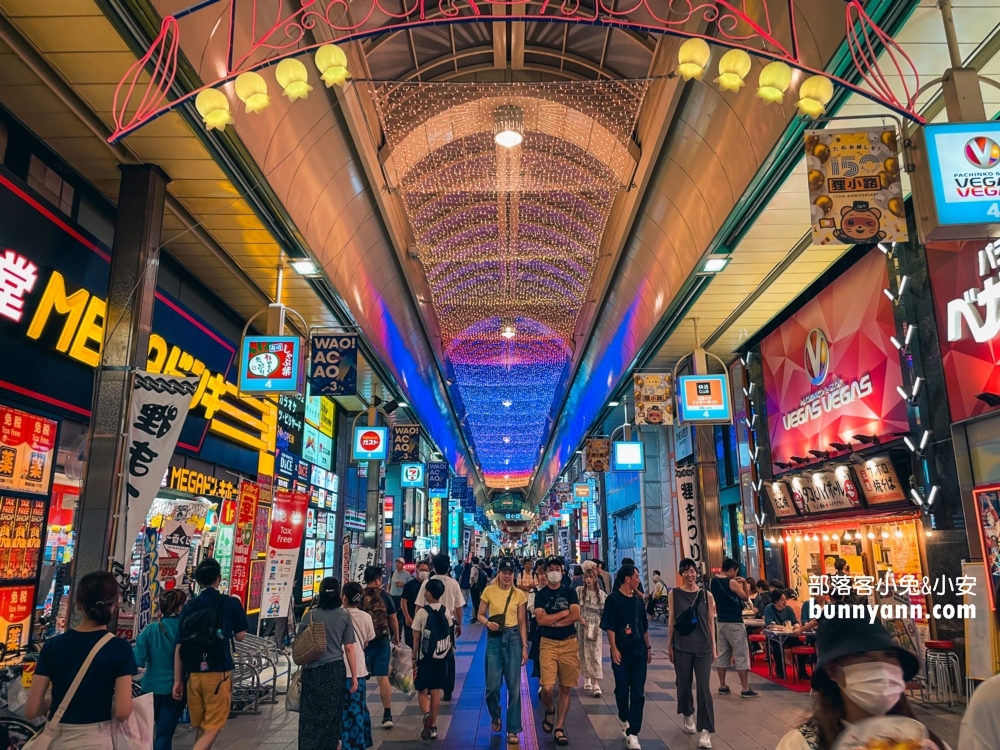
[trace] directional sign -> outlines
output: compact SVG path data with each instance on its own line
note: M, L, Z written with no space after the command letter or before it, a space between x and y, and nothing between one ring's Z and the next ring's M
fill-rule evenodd
M302 393L299 381L302 352L300 339L296 336L260 336L246 335L242 341L239 374L239 390L245 394L267 394Z

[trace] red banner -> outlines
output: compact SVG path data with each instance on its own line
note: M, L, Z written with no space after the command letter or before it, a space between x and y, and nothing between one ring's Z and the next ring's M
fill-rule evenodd
M994 250L985 240L947 243L932 243L925 246L940 347L952 421L961 421L989 411L992 407L976 397L982 393L1000 394L1000 324L996 299L996 286L987 286L987 280L996 283L1000 264L1000 248Z
M254 525L259 497L259 487L253 483L244 480L240 486L232 565L230 580L230 594L239 598L245 607L248 603L247 594L249 582L250 562Z
M3 635L7 648L13 650L23 648L27 645L31 629L31 617L34 605L34 586L13 586L0 588L0 631Z
M49 492L51 477L55 460L55 443L58 424L54 421L12 408L0 407L0 491L5 490L45 495Z
M898 352L889 339L895 332L892 304L883 291L889 285L885 258L879 250L873 250L762 341L761 349L770 441L773 461L788 462L792 455L816 461L807 451L830 451L832 442L852 443L856 434L883 437L892 432L908 432L906 404L896 389L903 384Z
M276 489L274 495L266 563L267 569L264 575L263 607L262 618L279 618L287 615L287 609L290 599L300 550L303 540L308 499L307 493Z

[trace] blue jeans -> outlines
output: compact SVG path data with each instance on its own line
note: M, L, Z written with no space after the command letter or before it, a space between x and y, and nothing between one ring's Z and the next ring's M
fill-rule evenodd
M173 736L178 723L184 710L185 700L176 701L170 694L154 694L154 719L155 727L154 750L171 750Z
M500 636L487 638L486 659L486 702L491 718L495 720L501 717L500 695L502 681L507 684L508 700L506 723L506 731L512 733L522 732L520 686L522 647L519 627L506 628Z

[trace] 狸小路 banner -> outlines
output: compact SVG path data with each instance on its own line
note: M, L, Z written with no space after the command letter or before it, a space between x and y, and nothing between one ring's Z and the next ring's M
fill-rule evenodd
M635 373L633 377L633 393L635 405L635 425L647 424L652 425L672 425L674 416L673 409L673 379L671 373Z
M904 242L908 238L901 182L896 130L890 126L854 130L836 130L824 129L808 130L804 133L813 241L814 245L849 244L870 244L880 242Z
M586 441L585 448L585 470L588 472L608 472L610 468L610 460L611 442L610 438L591 438Z

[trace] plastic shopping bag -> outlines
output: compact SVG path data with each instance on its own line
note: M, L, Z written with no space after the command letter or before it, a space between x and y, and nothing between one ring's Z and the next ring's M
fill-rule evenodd
M408 695L413 691L412 649L403 642L393 648L390 666L390 683L403 693Z
M289 712L299 712L300 710L302 669L301 668L294 673L289 681L286 694L285 709Z
M131 715L124 721L112 720L112 736L114 750L145 750L152 747L154 736L154 701L152 693L146 693L132 700L133 709Z

